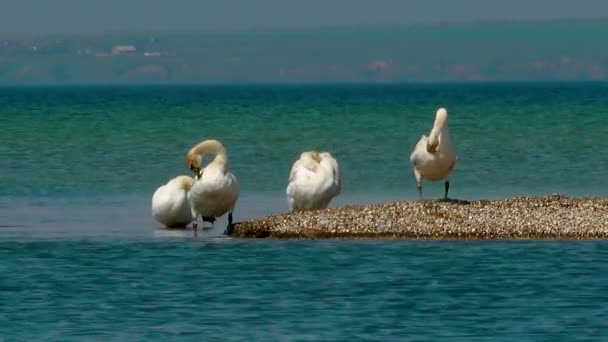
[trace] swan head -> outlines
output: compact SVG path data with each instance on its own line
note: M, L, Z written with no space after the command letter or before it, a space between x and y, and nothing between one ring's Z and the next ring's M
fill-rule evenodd
M202 169L200 166L202 160L202 156L198 154L194 154L189 152L186 157L186 164L191 171L193 172L196 177L200 177L202 173Z
M444 129L447 123L447 110L444 108L439 108L436 113L434 124L430 134L429 135L426 148L429 153L434 153L438 151L439 145L439 135Z
M438 149L438 141L437 139L432 142L429 140L427 140L427 144L426 149L429 153L436 153Z
M319 152L317 151L308 151L301 153L299 160L305 168L315 172L321 160L319 156Z
M308 151L301 153L300 158L302 160L314 161L318 163L321 160L319 151Z

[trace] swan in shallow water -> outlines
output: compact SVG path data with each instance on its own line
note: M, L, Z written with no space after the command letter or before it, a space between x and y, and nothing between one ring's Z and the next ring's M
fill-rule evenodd
M341 189L340 173L338 164L335 158L328 152L307 151L302 153L297 161L294 162L290 172L286 193L290 211L299 210L322 209L327 208L331 200L340 193Z
M239 184L236 178L228 169L228 164L227 155L224 147L218 140L206 140L191 148L186 157L186 165L195 173L194 182L188 195L194 218L193 228L197 229L197 221L199 214L204 222L209 222L213 224L216 218L228 213L228 226L225 233L229 235L232 231L233 227L233 211L239 196L240 190ZM202 169L201 165L203 157L208 154L214 154L214 159Z
M185 175L181 175L172 179L166 184L159 187L152 196L152 215L158 222L169 228L181 228L185 227L194 220L190 204L188 198L188 194L193 184L193 178Z
M433 127L428 137L423 134L416 145L410 157L413 167L420 199L422 196L422 179L432 181L445 180L445 193L444 198L448 199L448 194L450 182L450 175L456 163L457 159L448 134L447 123L447 111L443 107L437 110Z

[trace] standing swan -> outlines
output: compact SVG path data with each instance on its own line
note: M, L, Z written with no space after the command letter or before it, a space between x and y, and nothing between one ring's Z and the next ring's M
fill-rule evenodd
M447 126L447 111L443 107L437 110L433 127L427 139L424 134L420 139L410 157L413 167L420 199L422 196L422 178L431 181L445 180L445 192L444 199L448 198L450 176L457 159L449 138Z
M341 188L340 173L337 161L327 152L320 153L316 151L308 151L302 153L297 161L295 161L290 172L288 185L286 191L287 198L290 211L299 210L322 209L327 208L332 198L340 194Z
M188 198L188 193L193 184L193 178L185 175L181 175L172 179L166 184L159 187L152 196L152 215L158 222L169 228L185 227L194 220Z
M190 149L186 156L186 164L195 174L194 183L188 196L190 201L194 218L194 223L193 227L197 229L197 221L199 214L202 218L203 222L209 222L213 224L216 218L222 216L228 212L228 224L225 234L231 234L233 227L233 218L232 214L240 192L239 184L235 176L228 171L228 165L226 152L224 147L218 140L205 140ZM202 170L201 163L205 154L214 154L214 159Z

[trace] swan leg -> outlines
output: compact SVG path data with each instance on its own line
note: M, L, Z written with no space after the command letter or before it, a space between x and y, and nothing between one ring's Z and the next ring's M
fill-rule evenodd
M193 222L192 223L192 227L194 232L194 236L197 237L198 235L198 220L196 215L195 218Z
M422 176L420 172L416 169L414 167L414 173L416 181L417 188L419 196L419 199L422 199Z
M445 183L445 190L444 199L448 200L448 193L450 184L449 180L446 180Z
M234 228L233 223L233 216L231 211L228 216L228 224L226 229L224 232L225 235L231 235L233 231Z

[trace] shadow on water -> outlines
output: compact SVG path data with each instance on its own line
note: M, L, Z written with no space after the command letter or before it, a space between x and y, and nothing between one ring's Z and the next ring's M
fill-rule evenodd
M154 237L159 238L168 238L191 239L229 239L230 237L224 234L224 228L217 226L212 227L205 227L204 229L198 228L200 229L195 230L191 227L181 228L169 228L159 227L154 230Z

